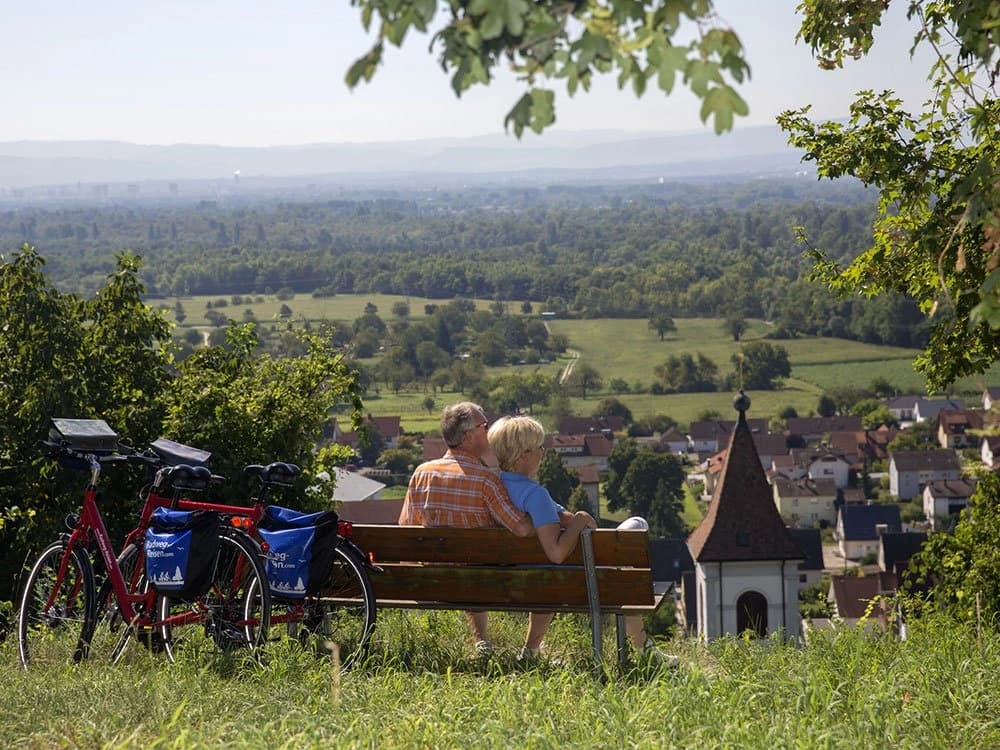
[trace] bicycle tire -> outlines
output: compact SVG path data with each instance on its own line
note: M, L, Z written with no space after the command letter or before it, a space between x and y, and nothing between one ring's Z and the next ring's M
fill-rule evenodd
M107 658L114 664L120 660L133 636L144 646L154 652L163 651L162 639L159 632L146 629L136 632L131 629L121 616L119 605L114 593L110 577L106 577L98 591L95 621L90 644L90 658ZM145 575L145 556L142 544L131 542L118 554L117 563L129 594L146 594L149 585ZM139 609L143 603L137 602L133 606Z
M191 601L178 600L161 594L159 606L160 631L164 648L170 660L174 662L179 641L175 633L179 623L201 625L204 646L213 651L230 652L243 649L256 650L265 642L270 623L271 599L259 546L252 538L238 531L222 530L219 535L220 549L211 586L206 594ZM185 627L185 645L197 643L196 628Z
M336 644L342 669L348 669L363 661L376 621L375 595L364 563L348 550L337 546L329 576L318 597L311 598L304 603L305 617L299 625L298 638L305 646L311 641L318 650L330 649Z
M36 560L26 580L18 612L18 638L21 663L26 670L30 663L38 665L77 663L86 658L96 612L96 584L92 564L86 551L76 546L69 548L67 540L59 540L49 545ZM64 573L60 575L63 562L66 562Z

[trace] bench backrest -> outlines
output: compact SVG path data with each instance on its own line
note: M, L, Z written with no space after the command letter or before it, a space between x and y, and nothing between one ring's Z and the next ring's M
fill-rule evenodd
M562 605L584 608L589 604L581 544L563 564L550 564L536 537L520 538L503 529L468 529L373 525L354 525L354 540L384 570L371 576L377 599L383 601L402 600L478 605L492 604L526 608ZM600 529L591 534L601 607L609 609L624 606L647 606L654 602L647 531Z

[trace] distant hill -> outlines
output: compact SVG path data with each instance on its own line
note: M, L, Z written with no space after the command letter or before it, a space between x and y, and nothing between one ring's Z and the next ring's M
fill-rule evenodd
M554 133L520 143L512 137L495 136L374 143L336 143L259 148L183 144L160 146L104 141L46 142L27 141L0 143L0 191L47 186L155 181L232 180L237 172L242 180L310 177L363 179L370 183L424 175L432 183L455 176L532 181L695 177L755 174L790 174L802 168L799 153L787 146L784 135L774 126L740 128L720 137L708 131L670 134L593 131Z

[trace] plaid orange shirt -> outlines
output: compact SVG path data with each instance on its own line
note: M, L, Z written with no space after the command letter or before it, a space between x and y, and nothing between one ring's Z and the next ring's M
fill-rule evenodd
M398 523L402 525L411 525L474 528L503 526L511 530L523 519L523 513L514 506L497 472L485 466L471 454L450 447L442 458L424 463L417 467L409 483Z

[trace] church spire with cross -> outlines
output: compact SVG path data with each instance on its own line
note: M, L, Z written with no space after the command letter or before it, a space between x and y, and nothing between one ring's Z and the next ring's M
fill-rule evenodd
M785 525L774 503L772 489L767 480L745 415L750 406L750 399L741 390L733 401L740 416L732 433L722 470L705 517L688 538L688 547L695 561L758 560L783 560L802 559L803 555Z

